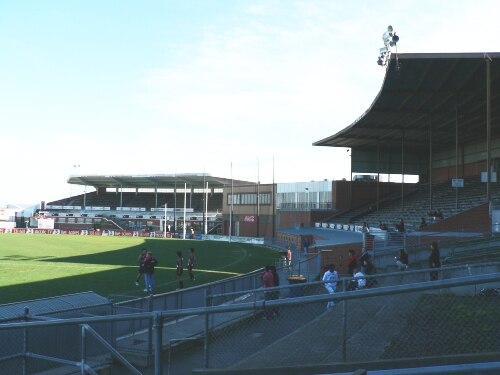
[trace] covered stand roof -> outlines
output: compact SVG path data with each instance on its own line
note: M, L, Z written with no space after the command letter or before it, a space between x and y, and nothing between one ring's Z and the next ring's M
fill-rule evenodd
M355 150L374 150L378 146L387 149L400 149L403 131L406 142L405 147L406 151L428 149L432 125L432 144L447 148L454 147L456 140L456 126L458 122L458 138L460 143L471 143L487 139L487 64L490 68L491 138L498 138L500 134L500 53L436 53L432 54L392 54L386 68L386 73L381 90L368 110L352 124L341 131L329 137L313 143L313 146L349 147Z
M190 186L202 187L208 182L210 187L218 186L220 187L229 185L232 183L236 185L247 184L251 182L210 176L206 174L174 174L172 175L111 175L107 176L103 175L73 175L68 178L68 183L73 184L91 186L98 188L175 188L173 187L181 188L184 183Z

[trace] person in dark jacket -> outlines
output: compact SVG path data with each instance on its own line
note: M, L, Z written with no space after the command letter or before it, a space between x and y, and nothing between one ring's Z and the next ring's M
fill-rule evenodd
M431 249L431 253L429 257L429 268L439 268L441 267L440 254L437 242L432 242L430 246ZM438 271L431 271L430 274L430 279L433 280L438 280L439 276L439 275Z
M408 255L404 249L400 249L398 254L399 255L395 257L395 259L398 269L403 271L407 269L408 269Z
M178 251L177 253L176 264L176 275L179 285L179 289L182 289L184 286L183 279L183 275L182 277L184 264L183 256L181 251Z
M143 290L150 293L154 293L155 284L155 280L154 276L155 268L158 263L157 259L154 257L151 251L148 251L145 259L144 262L146 288Z
M138 257L138 263L139 267L138 269L138 273L136 277L135 284L137 286L139 286L139 281L141 277L145 274L144 262L147 256L147 249L143 248L141 251L141 252Z
M354 275L354 271L358 268L358 264L356 255L354 250L353 249L349 249L348 266L348 272L349 276L353 276Z

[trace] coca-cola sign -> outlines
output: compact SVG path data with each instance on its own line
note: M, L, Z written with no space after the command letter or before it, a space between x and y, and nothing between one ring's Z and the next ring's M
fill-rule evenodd
M253 215L249 215L245 216L243 221L246 222L252 222L252 223L256 221L255 218L255 216Z

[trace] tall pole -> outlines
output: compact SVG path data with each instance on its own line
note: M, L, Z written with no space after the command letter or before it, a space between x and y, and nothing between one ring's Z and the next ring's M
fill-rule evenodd
M403 218L404 210L404 161L404 128L402 129L401 144L401 212Z
M206 191L202 190L203 192L203 196L202 201L204 202L202 210L203 210L202 231L204 234L208 234L206 232L205 224L206 220L205 220L208 214L207 209L205 192ZM203 188L204 190L205 188L205 170L204 168L203 177Z
M487 178L487 201L489 204L490 200L491 166L490 168L491 159L490 161L491 155L491 100L490 77L490 68L491 58L485 53L486 67L486 126L487 130L486 143L486 156Z
M177 222L176 220L177 202L176 184L176 179L174 182L174 216L174 237L175 237L177 233L176 226Z
M429 210L432 210L433 206L432 197L433 199L432 184L432 171L433 165L432 160L433 154L432 145L433 141L432 126L432 121L430 121L429 124Z
M205 225L204 232L206 236L208 233L208 181L206 182L205 197L205 210L206 214L205 216L205 220L204 227Z
M352 160L352 148L351 146L350 153L350 170L349 195L349 209L352 209L353 196L352 179L352 175L353 171L352 166L353 161Z
M455 122L455 179L458 179L459 157L459 152L458 131L458 96L457 94L456 101ZM459 188L455 187L455 208L458 209L458 189Z
M164 238L168 237L167 236L166 234L167 232L167 202L165 203L164 218Z
M377 195L376 202L376 209L377 213L379 209L380 187L380 140L378 140L377 143L377 174L376 197Z
M86 210L86 186L88 185L84 185L84 194L83 205L83 209Z
M272 236L274 239L275 235L275 229L276 221L275 223L276 217L276 206L275 199L276 195L275 188L274 167L274 156L273 154L272 174L272 181L273 185L272 190L272 213L273 217L272 226Z
M259 231L260 221L259 223L260 215L260 182L259 163L259 159L257 159L257 195L256 199L257 209L256 228L256 234L258 238L259 236Z
M230 216L229 225L229 242L231 242L232 228L232 223L233 207L233 203L234 199L233 190L234 187L233 182L232 163L231 161L231 168L230 172L231 178L231 192L230 209L229 218Z
M185 182L184 189L184 207L183 224L183 239L186 239L186 207L187 201L186 203L187 197L187 185Z

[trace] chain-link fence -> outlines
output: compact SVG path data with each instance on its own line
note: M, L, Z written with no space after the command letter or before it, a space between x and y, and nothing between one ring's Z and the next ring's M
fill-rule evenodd
M429 270L407 271L373 276L372 288L349 290L350 278L340 279L336 294L328 294L322 282L290 283L279 288L259 288L236 292L206 295L210 306L182 309L162 309L151 312L131 312L108 316L96 316L5 324L0 326L0 367L5 375L44 373L49 374L61 367L81 368L83 373L95 373L96 369L108 366L113 374L191 374L194 369L200 374L206 369L232 373L244 369L258 372L265 367L278 374L286 368L288 374L324 371L328 367L331 373L336 365L383 363L390 368L413 365L433 364L445 360L450 364L476 360L492 353L498 358L500 351L500 324L499 265L494 263L479 265L441 268L439 281L429 281ZM143 324L144 331L135 330L132 335L120 329L137 325L134 321ZM152 351L134 352L133 347L143 344ZM119 358L121 365L112 364L110 357ZM120 343L118 353L113 350L115 340ZM326 309L329 302L335 303L333 309Z
M481 276L470 276L430 282L405 283L412 280L410 274L403 273L397 282L394 275L379 279L377 287L349 292L340 292L334 295L335 305L333 309L326 309L325 293L321 291L320 283L309 283L305 286L304 297L283 302L267 301L264 309L239 322L237 326L231 326L210 334L207 367L237 370L245 369L274 368L277 374L278 368L286 368L290 374L293 368L298 369L296 373L306 373L315 367L317 372L323 365L339 363L367 363L373 361L384 361L395 367L402 365L403 360L413 364L437 363L439 359L447 358L450 364L454 361L468 361L463 357L481 353L500 353L500 338L496 333L500 327L500 292L498 288L500 278L497 267L493 276L497 280L493 283L479 282ZM423 272L414 272L414 278L426 277Z

